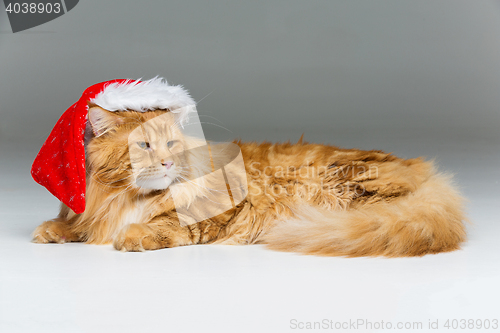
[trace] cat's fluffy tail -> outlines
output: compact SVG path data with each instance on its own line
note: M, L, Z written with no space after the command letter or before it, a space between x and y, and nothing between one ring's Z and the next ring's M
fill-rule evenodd
M300 207L296 218L278 223L261 239L271 248L277 250L329 256L376 256L380 255L392 257L405 256L419 256L427 254L456 250L465 239L466 235L464 226L463 199L450 183L450 177L440 174L434 174L412 193L388 202L383 202L345 211L332 211L320 210L306 206Z

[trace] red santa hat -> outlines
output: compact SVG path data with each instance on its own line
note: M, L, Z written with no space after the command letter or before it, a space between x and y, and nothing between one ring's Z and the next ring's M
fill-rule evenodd
M119 111L130 110L142 112L159 109L168 109L172 112L177 113L181 124L186 122L190 111L194 110L195 103L187 91L181 86L170 86L164 78L156 77L150 80L144 81L125 79L117 79L96 84L86 89L79 100L64 112L41 148L32 166L31 173L34 180L43 186L61 201L78 214L83 213L85 209L86 172L85 167L85 136L88 118L88 108L89 102L109 111Z

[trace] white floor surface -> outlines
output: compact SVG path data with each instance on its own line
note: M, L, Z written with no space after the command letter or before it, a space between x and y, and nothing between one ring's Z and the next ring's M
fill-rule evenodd
M449 131L445 134L427 133L409 130L403 133L379 132L361 137L342 133L311 133L309 140L332 143L347 147L383 149L404 157L428 156L435 159L442 169L455 173L457 182L468 200L467 212L472 222L468 229L469 239L460 251L417 258L325 258L270 251L261 246L192 246L141 253L120 253L111 247L80 244L31 244L31 232L43 221L56 216L59 202L30 178L29 168L42 142L4 141L0 143L0 332L278 332L315 331L307 328L307 322L322 324L318 331L369 332L390 324L393 332L451 332L443 326L449 320L500 320L500 224L498 211L500 204L499 178L500 153L498 136L475 136ZM267 134L266 139L288 139L289 132L276 132ZM241 136L250 139L259 139L259 132ZM440 329L430 329L429 324L437 321ZM457 331L499 331L495 330L457 329ZM399 324L408 327L400 330L395 327ZM296 141L301 132L290 137ZM340 324L345 329L334 329ZM416 323L417 328L407 328Z

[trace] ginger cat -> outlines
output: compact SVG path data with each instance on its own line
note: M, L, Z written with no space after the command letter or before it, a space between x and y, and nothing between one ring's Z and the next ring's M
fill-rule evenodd
M43 243L85 242L96 244L112 243L118 251L143 251L195 244L266 244L270 249L308 254L332 256L414 256L456 250L465 239L464 216L461 197L450 183L450 177L436 172L432 164L420 158L404 160L380 151L365 151L304 142L272 144L234 142L240 147L245 166L248 195L233 208L214 216L195 223L181 223L178 216L179 204L201 214L208 206L199 201L211 194L217 201L217 191L213 191L209 180L203 186L189 178L194 171L190 150L197 141L184 134L168 109L144 112L124 111L112 113L94 105L89 110L89 119L95 136L87 143L87 196L86 209L83 214L76 214L63 204L59 216L40 225L34 232L34 242ZM175 205L172 198L172 186L184 180L185 188ZM165 121L163 129L148 128L143 125L161 115ZM132 131L139 129L146 132L147 139L130 140ZM146 158L154 154L158 159Z

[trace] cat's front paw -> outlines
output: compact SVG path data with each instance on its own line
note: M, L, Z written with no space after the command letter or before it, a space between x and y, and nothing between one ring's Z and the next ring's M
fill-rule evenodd
M114 248L120 251L125 252L142 252L142 251L159 249L165 247L160 244L157 239L156 235L152 229L148 226L144 224L131 224L124 227L120 232L115 238L113 244Z
M46 221L36 228L33 233L33 237L32 241L35 243L60 243L60 244L71 241L76 241L77 237L71 234L66 225L63 221Z

